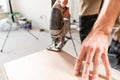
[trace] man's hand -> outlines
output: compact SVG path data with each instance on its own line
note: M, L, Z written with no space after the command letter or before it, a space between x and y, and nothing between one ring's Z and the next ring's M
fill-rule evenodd
M80 71L80 69L82 66L82 61L86 60L85 61L85 64L82 71L82 80L89 80L90 66L91 63L93 63L93 69L92 76L92 80L98 80L99 68L101 58L105 67L107 80L109 80L111 76L110 70L110 66L107 54L108 46L108 35L106 35L101 31L92 31L88 36L83 42L81 45L80 52L80 53L77 58L76 61L74 68L74 73L75 75L79 75Z
M69 9L70 8L66 9L64 13L63 12L63 17L68 17L69 13Z

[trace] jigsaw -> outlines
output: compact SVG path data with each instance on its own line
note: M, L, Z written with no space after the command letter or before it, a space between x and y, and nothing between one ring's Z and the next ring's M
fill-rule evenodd
M61 51L64 46L69 39L71 39L71 37L66 36L67 33L70 29L70 19L69 8L66 6L68 2L65 2L68 0L58 0L58 2L56 2L52 9L51 17L50 24L50 33L52 41L52 44L48 46L48 48L46 49L53 51L57 51L57 52Z

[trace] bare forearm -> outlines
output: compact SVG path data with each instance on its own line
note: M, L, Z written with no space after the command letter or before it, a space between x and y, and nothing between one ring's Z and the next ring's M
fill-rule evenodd
M94 25L93 28L93 32L94 30L97 31L95 30L102 31L106 34L109 35L111 32L113 26L114 26L116 19L118 16L120 12L120 1L118 0L105 0L102 8L97 20Z

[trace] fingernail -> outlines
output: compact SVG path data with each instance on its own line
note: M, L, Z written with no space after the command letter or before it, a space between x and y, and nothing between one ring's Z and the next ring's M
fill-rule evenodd
M82 80L88 80L88 78L82 78Z
M74 73L77 77L80 73L79 71L74 71Z
M82 75L82 80L88 80L88 76L84 75L83 77Z
M98 80L98 75L97 74L92 76L92 80Z
M92 80L98 80L98 78L92 78Z

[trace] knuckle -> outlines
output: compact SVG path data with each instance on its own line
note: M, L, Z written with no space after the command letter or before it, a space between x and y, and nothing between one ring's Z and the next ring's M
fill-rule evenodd
M78 63L81 63L82 61L82 60L78 58L77 57L75 61Z
M86 61L86 64L89 65L92 63L90 61Z
M91 45L93 44L89 45L88 44L88 48L90 51L94 51L92 50L96 49L95 45Z
M99 57L95 57L93 61L94 61L94 64L99 65L100 65L101 58Z
M99 62L100 62L101 58L100 57L96 57L95 56L94 61Z
M97 49L99 52L103 52L103 47L97 47Z
M90 51L93 51L94 50L94 46L90 45L89 47Z
M107 71L107 76L110 77L111 77L111 72L110 69L108 73Z
M88 48L88 46L89 45L85 44L84 43L83 48Z

